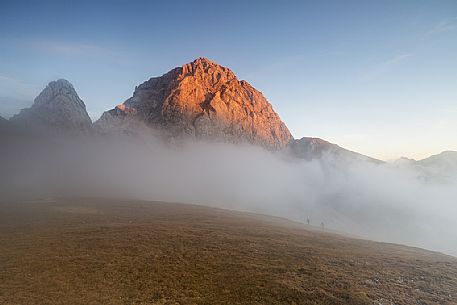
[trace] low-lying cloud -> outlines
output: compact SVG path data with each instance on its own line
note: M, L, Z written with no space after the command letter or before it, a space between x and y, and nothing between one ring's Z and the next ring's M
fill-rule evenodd
M295 159L283 154L269 152L257 147L246 145L191 143L166 144L154 138L135 139L123 138L39 142L35 146L29 143L3 149L0 191L7 196L100 196L191 203L279 216L302 222L308 217L312 225L320 226L323 222L326 228L365 238L422 247L457 255L457 231L454 226L457 221L457 180L450 179L446 181L423 179L413 167L396 167L390 164L378 165L367 162L343 161L326 154L322 159L309 161Z

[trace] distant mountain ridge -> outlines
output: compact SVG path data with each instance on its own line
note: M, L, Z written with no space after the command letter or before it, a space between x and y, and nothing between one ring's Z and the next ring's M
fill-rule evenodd
M294 139L289 143L288 148L289 153L298 158L307 160L318 159L322 158L326 154L336 159L343 161L367 161L377 163L383 163L383 161L372 158L349 150L343 148L337 145L321 139L319 138L304 137L300 139Z
M235 74L228 68L220 65L206 58L198 58L192 62L173 69L159 77L153 77L136 87L132 96L123 103L106 112L93 124L82 101L69 81L62 79L50 82L44 90L39 94L30 108L23 109L9 120L0 117L0 132L12 126L35 132L55 134L77 134L81 135L115 133L130 134L144 130L157 131L167 139L183 138L187 137L199 140L213 140L234 143L248 143L262 146L270 150L282 150L296 158L309 160L322 158L326 154L343 161L351 160L368 161L376 163L384 162L349 150L319 138L304 137L299 139L294 138L285 124L262 93L243 80L238 80ZM454 161L444 162L442 154L425 160L413 161L417 165L429 167L438 162L445 167L449 162L454 167ZM443 154L454 160L454 152L444 152Z
M416 161L419 163L423 165L430 165L434 164L437 165L446 166L450 165L457 166L457 151L444 151L439 154L433 155L427 158L420 160Z
M411 165L423 173L423 177L427 179L438 179L442 181L457 181L457 151L445 151L439 154L430 156L430 157L420 160L411 162Z

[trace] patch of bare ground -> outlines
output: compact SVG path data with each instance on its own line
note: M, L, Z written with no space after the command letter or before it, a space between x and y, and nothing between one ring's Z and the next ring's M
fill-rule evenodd
M150 202L78 199L70 200L0 203L0 304L272 304L457 304L457 258L410 247L354 239L309 229L304 226L274 218L191 205Z

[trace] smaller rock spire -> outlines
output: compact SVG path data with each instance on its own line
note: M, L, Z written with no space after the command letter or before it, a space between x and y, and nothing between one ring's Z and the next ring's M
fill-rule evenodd
M92 123L90 118L87 113L85 104L79 97L71 83L63 78L55 81L50 82L46 87L35 99L33 104L30 108L24 109L18 114L13 116L12 120L17 122L36 131L44 131L58 134L64 132L79 133L86 134L90 132L92 128Z

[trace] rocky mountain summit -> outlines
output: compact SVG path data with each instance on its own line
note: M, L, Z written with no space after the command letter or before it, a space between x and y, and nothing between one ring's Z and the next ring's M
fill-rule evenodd
M104 132L126 128L132 124L143 123L147 126L163 130L173 137L190 136L201 139L213 139L236 143L245 142L264 146L270 149L280 149L285 147L293 138L286 126L264 96L247 82L243 80L238 80L234 73L229 69L204 58L199 58L192 62L176 68L161 76L152 78L137 87L134 92L132 97L117 107L104 113L95 125Z
M71 83L63 79L50 82L47 86L35 99L33 105L29 108L21 110L20 113L12 117L11 121L19 124L27 128L36 132L43 132L55 134L64 133L87 134L92 130L92 123L90 118L87 113L85 104L79 97Z

